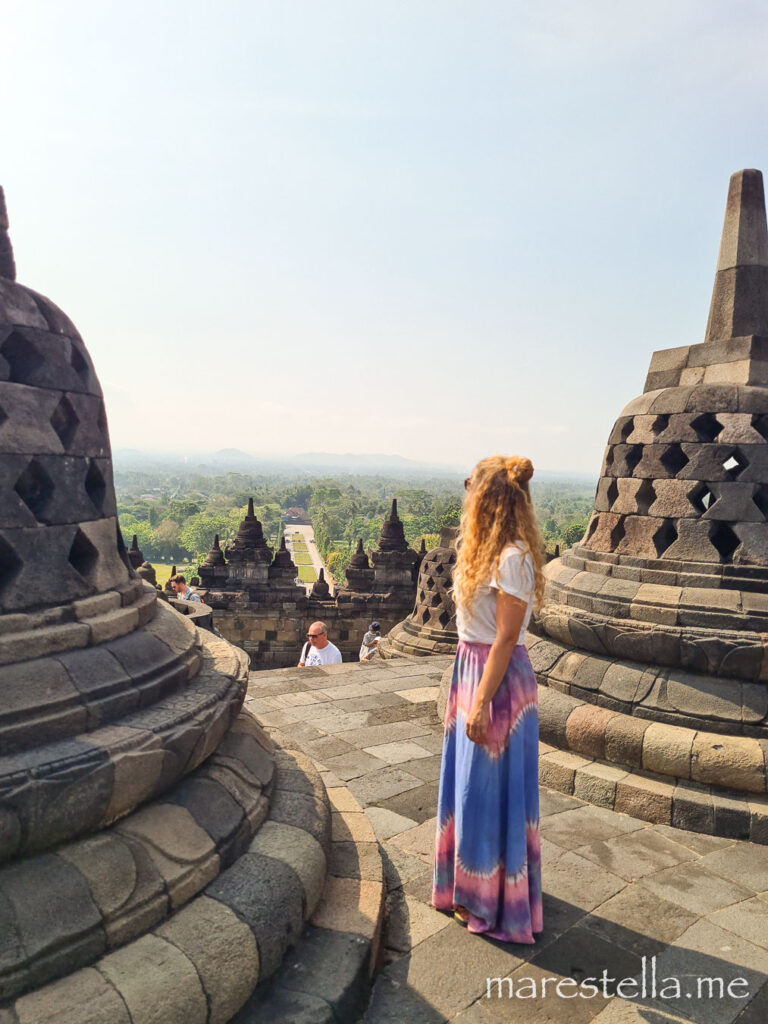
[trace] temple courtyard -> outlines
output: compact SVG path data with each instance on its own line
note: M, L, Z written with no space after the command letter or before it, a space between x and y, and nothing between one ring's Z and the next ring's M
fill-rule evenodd
M371 989L341 963L326 962L325 974L337 976L336 985L300 984L282 1005L292 1021L362 1020L367 1024L432 1024L448 1020L463 1024L597 1020L604 1024L680 1021L752 1024L768 1016L768 846L654 824L603 808L543 786L540 790L545 929L534 946L503 945L469 933L451 917L430 907L431 870L442 736L436 705L439 681L451 657L428 658L251 673L246 704L280 745L304 751L320 771L333 807L336 867L330 873L359 879L358 887L340 885L320 905L311 925L367 939L375 967ZM628 979L617 997L616 983ZM283 972L276 983L290 985ZM586 983L595 978L596 995Z

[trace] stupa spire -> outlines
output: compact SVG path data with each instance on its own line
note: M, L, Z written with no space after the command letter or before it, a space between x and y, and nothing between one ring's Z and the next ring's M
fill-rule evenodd
M712 342L747 336L768 336L768 233L762 172L755 169L743 169L731 175L722 232L718 260L705 341Z
M16 270L12 246L9 234L9 222L3 188L0 186L0 277L16 281Z

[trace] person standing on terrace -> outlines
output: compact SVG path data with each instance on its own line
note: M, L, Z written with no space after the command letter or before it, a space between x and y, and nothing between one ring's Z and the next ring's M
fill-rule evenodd
M322 622L314 622L310 626L306 635L307 639L300 656L298 667L315 667L333 664L338 664L342 662L342 657L338 648L327 639L327 626Z
M532 944L543 927L539 823L537 682L523 640L533 606L543 598L543 550L528 487L534 469L528 458L492 456L479 462L465 483L467 493L460 528L453 588L457 611L458 646L446 712L439 792L432 903L438 910L449 911L470 930L501 941Z

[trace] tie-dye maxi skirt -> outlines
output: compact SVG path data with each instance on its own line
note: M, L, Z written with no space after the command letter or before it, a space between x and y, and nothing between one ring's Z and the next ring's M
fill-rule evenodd
M484 746L473 743L465 734L466 720L490 650L490 645L461 642L458 647L446 712L439 794L432 903L440 911L463 905L469 912L468 930L507 942L534 943L534 933L543 930L538 785L538 717L537 684L525 645L516 646L503 679L491 703L489 728Z

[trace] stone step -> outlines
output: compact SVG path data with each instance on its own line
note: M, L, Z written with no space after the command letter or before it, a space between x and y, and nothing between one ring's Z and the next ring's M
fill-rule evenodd
M301 937L306 922L319 912L331 851L331 812L323 784L308 758L297 752L276 752L277 767L269 815L242 855L184 906L142 936L63 978L27 993L0 1010L0 1020L31 1022L55 1021L59 1024L132 1024L149 1019L188 1024L228 1024L254 990L278 971L286 952ZM336 930L332 911L319 918L317 929Z

